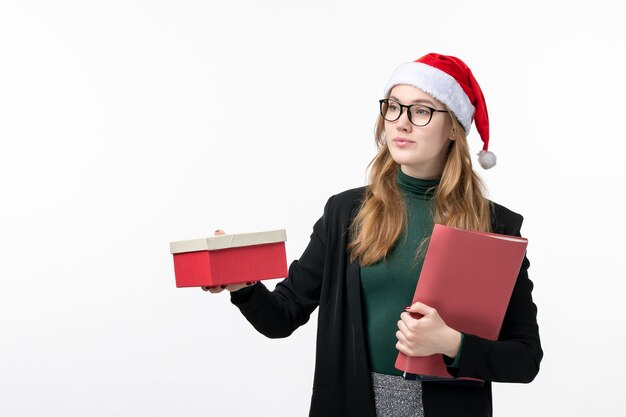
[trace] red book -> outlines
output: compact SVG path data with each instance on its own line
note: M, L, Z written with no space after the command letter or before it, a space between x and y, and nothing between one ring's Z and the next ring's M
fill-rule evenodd
M467 230L435 224L412 303L421 302L436 309L448 326L461 332L475 335L492 340L496 340L523 260L528 242L526 238ZM407 373L440 378L453 379L446 369L441 353L425 357L409 357L400 352L395 363L396 368Z
M287 273L286 253L285 248L286 234L285 229L271 231L251 233L218 235L207 238L174 242L170 242L170 251L173 255L176 287L214 286L286 277Z

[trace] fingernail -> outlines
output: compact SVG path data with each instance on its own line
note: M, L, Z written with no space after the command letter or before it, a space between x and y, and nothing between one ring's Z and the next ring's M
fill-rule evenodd
M219 229L217 230L215 230L214 233L223 233L223 230Z
M408 310L407 311L412 307L409 306L404 308L406 309L404 310Z

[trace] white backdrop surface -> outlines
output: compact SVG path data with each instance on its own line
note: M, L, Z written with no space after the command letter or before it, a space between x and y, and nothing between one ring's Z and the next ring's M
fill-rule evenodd
M481 173L492 199L525 216L523 234L530 239L528 253L545 356L540 374L532 384L494 384L495 415L617 416L625 407L621 378L626 369L623 351L624 237L624 131L622 127L624 87L623 21L612 2L553 1L502 2L244 1L1 1L0 10L0 233L0 416L294 416L307 415L313 376L316 315L288 339L270 340L255 332L224 294L212 295L197 289L175 289L169 241L206 237L219 227L231 233L287 228L287 260L298 259L329 195L366 184L366 166L374 154L373 127L382 88L395 67L431 51L459 56L468 63L484 90L491 118L491 148L499 157L497 168ZM482 146L475 129L469 139L474 154Z

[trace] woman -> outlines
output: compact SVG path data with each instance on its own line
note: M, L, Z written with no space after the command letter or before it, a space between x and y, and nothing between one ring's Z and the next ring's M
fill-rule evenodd
M424 251L435 222L455 227L520 236L522 216L486 199L479 179L472 169L466 138L473 120L484 143L478 161L485 169L495 165L495 157L488 149L489 129L487 112L483 95L469 68L459 58L431 53L413 62L401 65L392 75L386 86L376 129L378 152L371 164L370 186L339 193L328 200L322 217L314 226L310 242L300 259L291 264L288 277L271 292L261 283L228 286L232 301L256 329L268 337L286 337L307 321L315 308L319 307L315 373L310 416L492 416L491 382L531 382L537 374L542 354L536 319L536 308L531 295L533 285L526 274L530 263L524 258L502 326L498 340L492 341L451 329L433 308L422 304L410 305L422 264ZM482 379L484 384L470 384L457 381L405 380L394 366L398 351L411 356L443 355L450 376ZM418 320L408 313L419 313L424 316ZM208 288L214 293L224 288Z

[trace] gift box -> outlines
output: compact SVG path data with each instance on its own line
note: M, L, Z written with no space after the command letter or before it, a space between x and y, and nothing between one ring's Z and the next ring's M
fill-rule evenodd
M206 238L182 241L170 242L170 251L173 255L176 287L214 286L286 277L287 267L285 247L286 231L282 229L271 231L250 233L218 235Z

